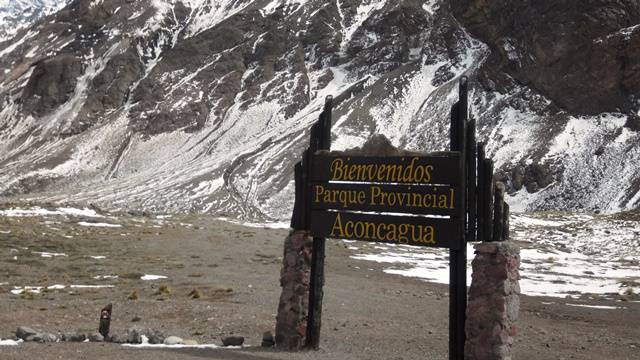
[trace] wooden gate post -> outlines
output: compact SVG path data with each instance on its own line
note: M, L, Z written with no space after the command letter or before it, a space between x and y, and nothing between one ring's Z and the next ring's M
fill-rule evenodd
M449 360L463 360L464 355L465 335L466 298L467 294L466 283L466 265L467 261L466 244L467 231L469 227L467 218L467 175L468 169L467 150L468 86L467 77L462 77L459 86L459 102L452 107L450 141L451 151L460 151L462 159L462 173L461 186L463 190L460 195L460 215L467 226L460 232L461 243L459 250L450 250L450 276L449 295L450 299L449 314Z

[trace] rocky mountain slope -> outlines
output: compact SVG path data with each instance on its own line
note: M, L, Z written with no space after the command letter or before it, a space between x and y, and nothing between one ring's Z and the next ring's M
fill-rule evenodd
M0 43L11 40L19 30L26 28L32 25L41 18L56 12L63 8L69 1L67 0L0 0Z
M440 150L447 147L449 106L455 101L457 81L463 74L472 77L472 105L481 138L499 167L499 175L508 185L515 210L565 208L611 211L640 206L639 138L640 122L640 4L633 0L565 0L557 2L481 0L214 0L74 0L60 12L44 17L0 46L0 196L59 201L92 202L113 208L142 208L157 211L199 211L250 219L287 219L292 207L292 167L308 141L308 129L316 119L327 94L336 97L332 141L336 150L361 145L371 134L384 133L395 145L417 150Z

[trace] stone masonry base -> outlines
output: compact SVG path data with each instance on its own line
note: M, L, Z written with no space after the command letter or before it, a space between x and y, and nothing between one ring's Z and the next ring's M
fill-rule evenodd
M520 251L518 246L511 241L479 243L475 247L475 257L472 263L472 282L469 290L467 311L465 356L465 360L510 360L513 341L517 331L516 325L520 303L519 299L520 289L518 281L519 277Z

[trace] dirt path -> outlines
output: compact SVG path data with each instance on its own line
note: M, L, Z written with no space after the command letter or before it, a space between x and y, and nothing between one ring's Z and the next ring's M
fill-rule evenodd
M321 351L294 354L259 348L262 332L273 331L280 288L278 283L283 241L287 231L245 227L204 217L186 216L163 219L127 216L98 219L53 217L10 217L0 219L0 338L7 338L21 325L36 327L51 332L96 328L99 309L111 301L114 305L112 332L121 333L130 326L138 325L160 329L167 334L196 340L200 343L220 343L220 337L232 334L245 336L250 347L239 350L141 350L110 344L80 343L33 344L25 342L16 347L0 346L0 359L201 359L447 359L448 287L381 272L382 264L350 259L352 252L343 242L330 241L327 250L326 281ZM640 303L605 300L579 301L583 305L613 306L617 309L590 308L565 305L576 302L563 299L523 296L520 329L515 348L515 359L640 359ZM18 295L9 292L16 286L49 286L66 285L65 289ZM82 220L122 225L118 227L80 226ZM164 275L167 279L148 281L139 279L144 274ZM70 288L69 285L114 285L110 288ZM188 295L196 287L204 296L192 300ZM159 294L158 288L165 284L171 293ZM94 278L114 274L119 278ZM135 290L138 300L128 300Z

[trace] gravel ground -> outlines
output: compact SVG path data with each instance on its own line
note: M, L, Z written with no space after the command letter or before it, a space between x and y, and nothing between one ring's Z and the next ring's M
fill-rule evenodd
M447 286L385 273L382 264L352 259L353 251L342 242L330 240L327 247L326 280L321 349L316 352L287 353L259 347L263 331L273 331L280 289L278 281L285 230L241 226L203 216L187 215L161 219L156 217L124 215L83 216L57 215L16 217L0 217L0 339L11 337L19 325L29 326L56 333L78 329L97 330L99 310L108 303L113 303L112 332L121 333L133 325L149 327L201 343L220 344L222 336L243 335L248 346L242 349L175 350L137 349L107 343L65 343L43 344L23 343L18 346L0 346L0 359L200 359L447 359L448 333L448 301ZM522 296L520 329L514 348L515 359L640 359L640 304L635 294L624 301L602 298L571 300L573 304L612 307L616 309L567 306L565 299ZM64 289L42 290L38 293L12 294L15 287L65 285ZM113 285L108 288L71 288L70 285ZM160 280L141 280L142 275L166 275ZM187 295L195 289L203 295L195 300ZM164 284L169 292L158 291Z

